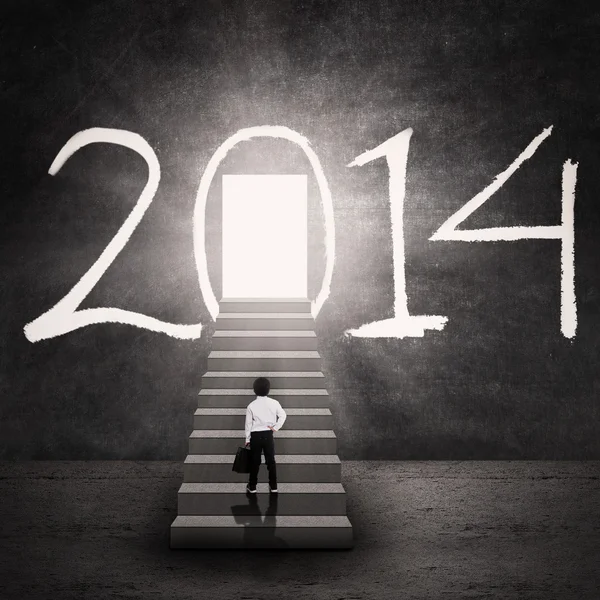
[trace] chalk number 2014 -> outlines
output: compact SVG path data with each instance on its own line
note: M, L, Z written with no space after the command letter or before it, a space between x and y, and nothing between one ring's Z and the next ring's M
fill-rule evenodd
M59 336L88 325L103 323L124 323L184 339L198 339L201 335L203 324L172 324L138 313L111 307L77 309L124 247L154 198L160 179L160 166L155 153L142 137L129 131L103 128L92 128L77 133L63 146L50 167L49 173L55 175L72 155L84 146L100 142L120 145L134 150L144 158L148 166L148 180L130 214L96 261L67 294L54 306L23 327L28 341L34 342ZM464 241L468 242L509 241L527 239L556 239L561 241L561 333L569 339L575 336L577 324L576 302L574 288L574 206L577 165L570 160L564 161L562 176L562 207L561 224L552 226L505 227L463 230L455 228L489 199L537 149L553 130L551 125L532 140L519 156L484 189L459 209L429 239L433 241ZM406 170L412 129L406 129L374 148L359 155L347 167L361 166L380 158L385 158L389 175L389 198L391 214L394 280L394 317L372 322L344 332L349 336L366 337L422 337L427 330L443 330L448 317L433 315L409 315L406 291L403 214ZM335 250L334 214L330 191L318 158L305 137L284 126L261 126L242 129L223 142L210 159L200 181L194 211L194 250L200 286L204 301L213 319L217 316L219 308L208 275L205 247L205 209L209 189L218 167L231 149L241 142L263 137L288 140L301 148L309 160L319 188L325 227L326 263L321 289L311 304L312 316L316 317L330 292Z

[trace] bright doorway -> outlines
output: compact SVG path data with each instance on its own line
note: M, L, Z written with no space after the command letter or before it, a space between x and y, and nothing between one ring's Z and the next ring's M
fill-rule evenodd
M223 298L307 298L307 176L283 174L238 175L223 175L222 232L222 256Z

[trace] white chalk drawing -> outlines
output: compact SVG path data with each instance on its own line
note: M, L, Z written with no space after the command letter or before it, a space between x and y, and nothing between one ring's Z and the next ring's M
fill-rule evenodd
M51 175L55 175L75 152L88 144L103 142L125 146L137 152L146 160L149 170L148 181L132 211L117 233L96 261L73 288L53 307L25 326L24 331L28 340L34 342L62 335L87 325L112 322L127 324L166 334L179 339L198 339L201 335L203 324L184 325L167 323L143 314L111 307L76 310L80 305L126 244L155 196L160 179L160 166L154 151L142 137L129 131L103 128L93 128L76 133L63 147L48 170ZM194 248L200 286L204 301L213 319L217 316L219 308L208 275L205 241L205 215L207 195L216 171L228 152L240 142L262 137L286 139L296 144L303 150L311 165L319 187L325 225L326 264L321 290L311 305L311 313L315 318L329 295L334 263L335 237L332 199L325 175L318 159L307 139L289 128L280 126L259 126L240 130L225 141L213 154L202 176L194 209Z
M347 336L379 338L377 337L423 337L426 330L442 330L448 317L433 315L409 315L406 290L405 265L405 252L403 214L406 184L406 173L410 140L413 130L408 128L371 150L364 152L346 166L360 166L382 157L386 158L389 174L389 191L393 252L394 306L394 314L392 318L367 323L356 329L345 330Z
M137 134L124 130L101 128L94 128L81 131L68 140L56 157L49 170L50 175L55 175L72 155L86 145L103 142L120 145L132 149L145 159L149 169L148 180L133 209L116 234L95 262L76 284L57 304L24 327L24 333L29 341L34 342L59 336L88 325L104 323L123 323L158 332L162 332L179 339L197 339L201 336L202 324L182 325L166 323L143 314L111 307L94 308L81 310L77 309L123 248L138 225L154 197L160 180L160 165L154 152L147 142Z
M577 309L575 291L575 267L574 244L574 205L578 163L574 163L569 159L563 164L562 183L562 220L561 267L561 331L566 338L575 338L577 325Z
M313 317L317 316L323 304L329 295L334 263L335 239L333 204L327 181L317 156L310 146L308 140L297 132L284 126L256 126L240 130L223 142L210 159L201 179L196 199L193 222L194 248L200 286L204 301L213 319L218 315L219 307L214 292L209 280L205 243L205 214L208 192L217 169L227 155L238 143L260 137L284 139L294 143L302 149L309 160L319 187L320 199L324 215L326 263L322 286L315 300L311 301L311 310Z
M105 307L77 310L81 304L124 247L153 200L160 182L160 166L154 151L140 135L125 130L102 128L91 128L78 133L68 140L52 163L48 173L56 175L72 155L84 146L94 143L109 143L127 147L142 156L148 165L148 180L134 207L118 231L95 262L66 295L54 306L24 327L25 336L31 343L59 336L88 325L106 323L119 323L132 325L181 339L199 339L203 328L202 324L172 324L142 314L112 307ZM449 218L429 239L433 241L507 241L529 239L561 239L561 331L566 338L574 338L577 326L574 250L574 204L578 164L568 160L563 164L562 183L562 223L556 226L504 227L463 230L455 228L487 201L537 149L553 130L551 125L534 139L509 167L497 176L494 181ZM448 318L440 315L409 315L406 288L403 212L409 147L412 129L408 128L373 149L360 154L347 167L362 166L379 158L386 158L389 175L389 197L391 213L394 290L394 316L344 331L347 336L379 338L384 337L423 337L426 330L443 330ZM217 169L227 155L238 143L260 137L285 139L300 147L308 159L318 184L325 225L326 264L320 291L311 303L312 316L316 317L330 293L335 255L335 230L332 198L325 175L316 154L305 137L284 126L258 126L242 129L231 136L215 151L202 175L195 202L193 222L194 251L202 297L212 318L216 319L220 308L209 280L205 242L205 215L208 192Z
M524 161L532 157L540 145L551 134L553 126L542 130L513 162L510 166L497 176L492 183L474 197L442 224L440 228L430 237L430 241L465 241L469 242L492 241L509 241L529 239L561 239L561 333L568 338L574 338L576 331L577 321L574 279L575 275L574 258L574 207L577 164L568 160L563 164L562 185L562 221L560 225L552 226L529 226L499 227L465 230L456 229L463 221L486 202L517 171Z

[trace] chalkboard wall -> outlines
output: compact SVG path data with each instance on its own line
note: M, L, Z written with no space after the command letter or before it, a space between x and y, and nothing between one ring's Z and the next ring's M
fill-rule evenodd
M320 160L333 197L336 237L335 263L330 294L315 322L342 459L600 459L599 113L600 15L591 2L412 0L290 1L107 0L103 2L5 0L0 9L1 245L0 459L183 459L214 326L200 292L193 247L193 211L200 178L215 149L239 129L259 125L284 125L306 137ZM47 174L53 159L72 135L92 127L123 129L141 135L156 153L162 171L158 192L130 240L80 307L110 306L134 311L171 323L205 323L201 340L183 340L129 325L102 323L32 343L22 328L56 304L82 278L130 213L149 175L145 161L133 151L110 144L92 144L74 154L55 177ZM536 136L552 125L552 132L536 152L461 228L558 225L561 218L561 171L567 158L578 164L575 206L575 281L578 329L572 339L561 334L561 242L555 239L488 242L429 241L434 231L508 167ZM388 171L384 158L348 169L352 159L408 128L413 128L407 165L404 232L408 307L412 315L447 315L447 326L419 337L371 339L345 336L345 330L393 316L394 290ZM240 144L220 166L208 196L206 232L209 276L220 298L220 176L225 173L309 173L309 292L314 299L324 272L323 216L313 173L301 149L286 141L264 140Z

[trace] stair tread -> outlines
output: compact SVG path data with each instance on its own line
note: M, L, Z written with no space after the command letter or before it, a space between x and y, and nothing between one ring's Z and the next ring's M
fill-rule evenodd
M261 515L256 516L248 515L243 523L237 523L235 517L231 515L178 515L170 527L223 527L241 529L245 527L261 527L272 528L275 522L277 528L299 527L316 528L352 528L351 524L347 516L330 516L326 515L310 516L274 516L271 520L267 517L264 522Z
M269 378L278 377L293 377L297 378L302 377L309 377L324 378L324 374L320 371L276 371L272 372L252 371L208 371L201 377L257 377L264 376Z
M214 332L212 337L307 337L316 338L316 333L311 330L218 330Z
M235 319L279 319L284 320L292 318L296 319L307 319L314 320L311 313L303 313L291 312L287 313L283 312L278 313L256 312L251 313L218 313L217 320L220 318Z
M290 439L336 438L334 430L283 430L277 431L277 438ZM215 430L217 429L206 430L194 429L189 437L194 439L203 438L245 438L245 434L244 430Z
M341 462L337 455L322 454L306 455L300 455L284 454L277 456L276 460L278 464L340 464ZM228 454L214 454L210 455L206 454L188 454L183 464L232 464L232 455ZM264 461L264 455L260 458Z
M215 416L235 415L244 416L246 413L246 408L196 408L194 415ZM288 416L333 416L329 408L289 408L285 411Z
M226 302L235 303L237 302L242 303L267 303L271 302L275 303L286 302L311 302L308 298L304 297L292 298L277 298L273 297L265 298L253 298L221 298L220 303Z
M341 483L278 483L278 493L281 494L345 494L345 489ZM228 483L182 483L179 489L179 493L203 494L208 493L240 493L245 494L247 483ZM267 483L257 483L257 493L269 493L269 488Z
M318 351L312 350L245 350L241 351L237 350L214 350L210 352L208 359L215 358L320 358Z
M282 389L271 388L268 396L285 395L328 395L327 389L311 388L280 388ZM231 388L204 388L199 391L198 395L216 396L221 395L227 396L230 395L246 395L249 397L256 397L256 394L250 389L245 388L241 389Z

